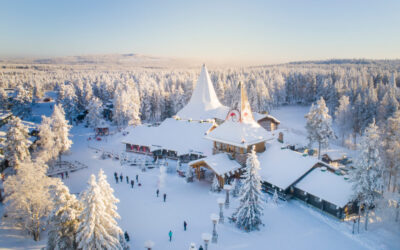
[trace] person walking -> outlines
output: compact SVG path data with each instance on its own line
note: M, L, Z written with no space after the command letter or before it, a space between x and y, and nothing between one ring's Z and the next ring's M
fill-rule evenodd
M70 178L69 177L68 171L65 172L66 178Z
M184 228L184 231L186 231L187 227L187 222L185 220L183 224Z
M129 183L129 178L130 177L126 176L126 181L128 185Z
M156 196L159 197L159 189L157 189L156 192Z
M136 176L136 182L138 182L138 178L139 178L137 174Z
M64 173L61 173L61 178L64 179Z
M200 245L199 250L204 250L202 246L203 245Z
M124 235L126 242L129 242L130 239L127 231L125 231Z
M118 184L118 175L115 175L115 179L117 184Z
M165 192L163 195L163 201L166 202L166 198L167 196Z
M131 182L131 188L135 187L134 186L134 180L131 180L130 184Z
M169 234L169 240L171 243L172 239L172 235L173 235L171 230L170 229L168 236Z
M120 180L122 183L123 177L122 172L120 175Z

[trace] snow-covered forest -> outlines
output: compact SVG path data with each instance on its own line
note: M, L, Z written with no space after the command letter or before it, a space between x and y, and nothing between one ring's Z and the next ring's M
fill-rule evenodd
M75 141L81 152L67 158L89 159L85 152L90 151L85 129L101 128L110 123L117 133L110 143L118 151L124 151L121 141L125 128L142 123L156 124L174 115L186 105L191 96L198 77L198 68L180 67L171 69L167 67L151 68L137 66L121 67L117 64L108 67L94 64L75 65L67 64L22 64L2 63L0 71L0 103L4 109L9 106L15 117L9 123L10 128L7 133L7 146L4 151L5 157L16 170L16 174L8 177L4 183L8 216L16 221L36 240L41 240L40 231L48 230L47 249L92 249L96 248L117 249L127 249L122 230L118 224L120 217L116 204L120 202L115 196L104 172L100 169L97 177L85 170L89 181L85 191L80 185L80 196L75 196L60 180L46 176L49 165L61 160L62 155L68 152ZM363 207L365 231L368 227L368 217L373 209L386 211L380 220L398 220L399 215L400 185L399 153L400 149L400 90L400 61L389 61L345 60L341 61L303 62L278 65L236 68L215 67L210 69L210 76L218 97L223 104L229 107L235 106L240 98L238 83L244 83L252 111L269 113L284 106L294 106L311 107L309 113L303 117L307 122L304 127L307 132L309 144L318 143L318 159L323 149L330 147L332 142L353 152L355 156L354 167L349 173L359 208ZM240 199L234 201L237 227L246 231L258 230L266 224L274 222L261 220L272 210L266 208L258 172L261 167L254 149L248 159L244 178L233 182L232 196ZM167 190L172 192L171 184L177 186L182 184L171 177L167 162L161 162L158 177L143 174L148 182L158 179L157 192ZM22 123L21 119L37 123L39 132L34 148L28 149L28 130ZM37 102L51 104L52 116L39 118L31 115ZM133 175L140 171L124 170L121 165L105 170L109 176L113 171L122 170L131 173L131 183L126 175L126 183L134 189ZM214 174L211 189L216 195L222 191ZM194 176L193 168L185 169L187 182L193 182ZM269 206L279 207L276 189ZM146 171L146 158L140 159L140 170ZM116 184L125 182L121 174L120 180L115 172ZM78 138L71 140L70 130L74 130ZM129 209L125 203L121 212L126 215ZM181 172L179 160L175 169ZM29 202L32 209L23 206ZM129 197L124 192L122 197Z

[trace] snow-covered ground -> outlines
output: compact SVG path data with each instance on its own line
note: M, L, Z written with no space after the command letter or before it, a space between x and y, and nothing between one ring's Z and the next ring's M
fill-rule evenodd
M131 239L129 243L132 249L144 249L144 241L151 240L155 242L155 249L175 250L188 249L191 242L195 242L198 248L202 243L201 234L205 232L211 233L212 229L210 214L219 212L217 201L218 197L224 197L224 193L213 193L209 191L210 183L203 181L191 183L186 183L184 179L172 173L168 173L165 182L165 187L160 190L160 197L156 198L156 191L158 184L159 169L156 168L143 172L136 166L121 166L119 161L111 159L101 160L101 153L88 147L104 148L115 153L122 153L125 146L121 144L122 134L116 134L100 142L86 140L93 135L90 129L75 126L72 130L74 144L70 155L64 156L65 159L80 161L90 167L71 174L65 181L72 193L78 193L85 189L90 174L96 174L100 168L104 170L112 187L114 188L116 197L120 199L118 210L121 216L119 224L122 229L128 231ZM222 225L216 225L219 236L218 244L210 243L209 249L247 249L251 250L256 249L400 249L400 231L399 226L389 229L378 222L372 223L368 232L361 230L360 234L353 235L351 231L352 222L341 222L296 200L286 202L281 201L277 206L268 201L265 207L263 221L265 225L261 230L249 233L241 231L227 221ZM36 249L45 245L46 232L42 233L42 241L37 243L20 232L7 228L11 226L2 218L0 229L0 249ZM300 119L308 111L308 107L294 107L288 106L272 112L281 122L281 128L289 129L293 137L297 136L299 140L305 141L304 118ZM133 189L126 183L125 176L133 178L138 174L142 186L138 187L136 181ZM230 216L237 206L237 198L231 198L231 205L229 210L224 209L225 216ZM125 175L122 183L115 183L114 172ZM169 229L173 231L173 240L169 243L168 236ZM183 220L188 222L188 231L183 230ZM162 193L167 193L167 202L162 202ZM266 194L266 200L271 199ZM170 166L175 163L167 162Z

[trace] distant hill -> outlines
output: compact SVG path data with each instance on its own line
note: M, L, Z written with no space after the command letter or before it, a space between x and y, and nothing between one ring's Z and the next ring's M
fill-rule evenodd
M347 64L368 65L385 65L400 66L400 59L388 60L383 60L363 59L331 59L327 60L307 61L301 61L291 62L287 64L324 64L328 65L337 64Z

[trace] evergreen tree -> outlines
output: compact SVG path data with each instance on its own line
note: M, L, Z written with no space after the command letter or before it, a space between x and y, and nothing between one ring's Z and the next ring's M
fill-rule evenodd
M211 187L211 191L216 192L220 192L221 190L221 188L216 174L214 174L213 181Z
M122 249L120 241L120 235L122 234L122 230L118 227L113 215L109 213L115 205L111 202L105 203L105 198L103 195L106 191L97 185L95 176L91 175L88 184L89 184L88 188L84 192L81 197L81 201L84 208L79 218L79 223L77 237L78 248L83 250L100 249Z
M77 115L77 102L78 102L74 87L71 85L66 85L61 89L65 92L63 94L62 92L63 99L60 99L60 103L61 103L64 110L67 118L70 121L71 125L73 120Z
M321 148L325 148L329 146L329 141L334 135L331 126L331 117L329 114L328 108L326 107L324 99L321 97L319 101L317 101L316 105L313 104L310 109L309 113L305 116L307 119L306 130L307 128L308 135L307 137L309 141L311 146L313 142L317 142L319 147L318 154L318 158L320 159L321 152Z
M342 144L344 143L344 139L346 134L348 133L351 128L352 116L351 107L348 96L342 96L340 100L339 101L339 105L335 113L335 121L339 129L342 136Z
M128 85L124 87L120 84L116 90L116 95L114 96L113 105L114 103L113 118L114 122L117 126L122 127L128 125L135 125L140 124L140 115L139 111L140 107L140 101L138 92L134 86L130 86Z
M0 107L3 109L8 109L9 104L8 95L4 89L2 88L0 88Z
M7 215L13 220L15 225L17 225L31 234L36 242L40 239L40 232L46 227L46 220L53 206L52 200L50 197L50 186L54 184L54 179L46 176L47 166L40 162L25 162L20 164L15 175L10 176L4 181L5 200Z
M60 106L59 104L54 106L54 110L52 116L51 115L52 123L52 130L55 137L54 136L55 140L54 146L58 153L60 159L61 161L61 154L69 150L72 144L72 142L69 138L69 131L71 127L65 118L65 113L61 105Z
M4 149L4 156L10 165L17 169L22 162L26 161L30 161L30 157L29 146L31 144L29 140L28 129L24 125L21 120L17 117L13 117L9 123L9 127L6 136L6 143Z
M400 111L396 111L393 116L388 119L385 131L383 135L383 159L386 167L385 171L388 179L388 189L389 191L392 185L393 191L394 193L397 186L397 178L399 173L400 163ZM394 177L393 183L392 181L392 177Z
M88 112L86 118L89 125L94 128L98 127L104 120L103 117L103 111L102 102L97 97L93 97L89 104L87 108Z
M12 100L12 111L15 116L18 116L23 118L26 117L31 114L32 94L29 90L25 89L22 85L18 85L16 89L16 95Z
M351 180L353 183L353 187L360 206L363 204L366 210L366 216L365 229L367 230L369 210L375 203L380 193L383 189L383 167L379 150L381 146L381 139L379 135L378 128L374 120L366 129L360 143L360 152L355 164L355 169L350 172Z
M76 239L76 235L78 227L79 222L78 217L82 210L82 206L75 196L70 194L69 190L58 178L56 184L52 188L51 193L51 197L54 202L54 207L51 213L49 218L49 222L50 228L48 234L47 249L51 250L55 249L64 250L70 250L77 249Z
M254 146L252 150L248 155L245 171L243 183L240 193L240 205L236 211L233 216L237 218L236 223L238 227L243 229L247 231L252 231L258 229L262 223L261 218L263 209L262 202L263 201L261 191L261 180L258 172L260 168L260 164L257 157Z
M58 151L56 147L55 146L55 136L52 129L52 119L48 117L42 116L42 121L38 128L39 130L38 136L39 138L36 144L35 154L35 158L40 160L44 162L46 162L50 161L54 159L58 156Z

